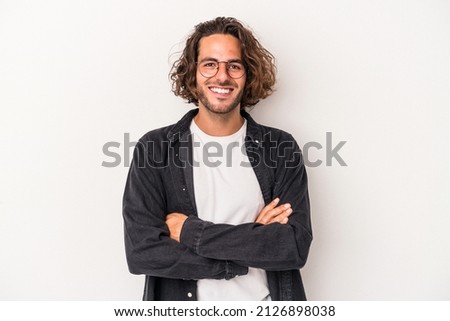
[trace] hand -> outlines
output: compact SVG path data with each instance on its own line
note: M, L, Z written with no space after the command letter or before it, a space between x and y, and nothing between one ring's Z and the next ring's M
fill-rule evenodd
M265 225L278 222L278 223L285 224L288 222L288 218L292 213L293 211L289 203L283 204L278 206L280 199L276 197L272 202L265 206L259 214L254 223L259 223Z
M170 238L178 242L180 242L180 236L183 225L188 216L185 215L181 213L171 213L166 216L166 225L168 226L170 233Z

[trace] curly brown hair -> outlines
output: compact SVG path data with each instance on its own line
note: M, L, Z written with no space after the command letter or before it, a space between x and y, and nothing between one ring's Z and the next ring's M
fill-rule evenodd
M217 18L196 25L194 31L186 41L186 45L181 56L173 65L169 75L172 82L172 90L176 96L179 96L198 106L198 93L196 83L196 64L199 52L199 43L201 38L216 34L228 34L233 36L240 40L242 53L242 58L246 71L246 81L241 102L241 108L252 106L256 105L260 100L270 96L273 92L276 79L276 69L274 56L260 44L251 31L235 18L227 17L217 17Z

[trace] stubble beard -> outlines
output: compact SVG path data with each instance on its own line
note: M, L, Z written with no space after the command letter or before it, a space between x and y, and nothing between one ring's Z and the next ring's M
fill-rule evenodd
M233 111L236 107L240 105L242 99L243 93L243 89L241 89L241 90L236 97L229 105L224 108L219 106L219 104L215 104L210 102L206 96L205 91L201 88L199 88L198 92L199 100L203 105L208 110L212 113L216 114L223 115L227 114Z

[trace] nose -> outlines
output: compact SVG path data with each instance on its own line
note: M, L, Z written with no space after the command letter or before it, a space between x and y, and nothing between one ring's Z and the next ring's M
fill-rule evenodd
M216 76L217 79L220 80L226 80L230 78L227 69L227 63L225 62L219 62L218 66L218 70Z

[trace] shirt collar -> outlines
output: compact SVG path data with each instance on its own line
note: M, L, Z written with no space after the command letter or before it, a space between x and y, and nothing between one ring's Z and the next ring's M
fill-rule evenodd
M180 139L180 137L190 133L189 127L193 119L197 114L200 109L196 108L187 112L173 127L168 133L168 137L169 141L173 142ZM247 111L241 109L241 114L247 121L247 131L246 136L252 141L258 144L262 141L262 135L260 126L253 119Z

